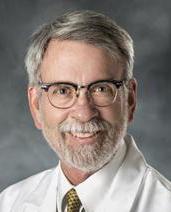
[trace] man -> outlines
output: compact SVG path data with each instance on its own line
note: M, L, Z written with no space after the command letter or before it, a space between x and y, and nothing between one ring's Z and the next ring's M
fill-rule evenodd
M171 184L155 170L147 164L131 136L127 135L127 125L132 121L136 105L136 95L137 83L133 75L133 63L134 53L132 40L128 33L107 17L101 14L90 11L80 11L66 14L49 24L45 25L34 34L26 58L26 66L29 78L28 94L29 104L36 127L41 130L47 141L59 157L60 161L57 168L45 171L7 188L0 196L0 212L60 212L64 211L109 212L142 212L171 211Z

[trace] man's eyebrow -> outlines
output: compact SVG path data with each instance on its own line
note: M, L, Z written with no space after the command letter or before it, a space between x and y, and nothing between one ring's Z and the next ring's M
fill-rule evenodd
M74 81L67 81L65 80L63 81L64 80L56 81L57 80L49 82L40 81L44 84L69 84L73 85L71 84L76 85L87 85L98 82L105 81L109 81L116 80L118 79L110 78L101 78L103 79L98 79L94 81L92 81L90 82L85 84L73 82Z

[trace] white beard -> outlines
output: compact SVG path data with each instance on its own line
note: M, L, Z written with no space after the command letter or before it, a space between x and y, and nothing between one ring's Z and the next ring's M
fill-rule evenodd
M88 173L97 171L110 161L114 156L118 149L126 133L128 120L127 119L128 115L127 114L127 110L126 105L123 111L122 119L118 121L115 125L113 125L106 121L96 118L93 119L86 123L81 123L77 121L71 121L73 122L66 121L62 122L56 129L51 129L45 125L43 132L46 139L51 147L57 154L62 162L69 164L71 166ZM66 142L65 133L72 132L92 132L94 131L102 131L97 136L96 142L92 144L80 144L74 149L74 145L70 145L69 142ZM61 136L57 136L57 130L59 135Z

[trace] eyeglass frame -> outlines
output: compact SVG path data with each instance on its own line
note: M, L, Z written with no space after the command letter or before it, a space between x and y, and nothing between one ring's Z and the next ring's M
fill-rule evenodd
M38 85L39 85L41 89L48 93L49 88L54 85L63 84L69 85L74 87L73 88L75 89L76 93L75 97L78 98L80 93L80 90L84 88L87 88L88 95L89 93L89 88L93 85L99 83L111 83L116 86L117 90L118 91L119 88L124 85L124 83L128 81L127 79L118 80L104 79L105 80L100 80L94 81L86 85L82 85L70 82L61 81L57 82L45 83L40 80L39 82L38 80ZM66 107L58 107L53 104L52 103L49 98L49 96L48 95L48 99L51 105L56 108L62 109L66 109L72 107L75 103L76 101L72 102L74 103L70 105L72 106ZM111 104L102 106L94 104L97 106L100 107L106 107L114 103L118 92L117 93L116 91L115 97L114 95L113 102Z

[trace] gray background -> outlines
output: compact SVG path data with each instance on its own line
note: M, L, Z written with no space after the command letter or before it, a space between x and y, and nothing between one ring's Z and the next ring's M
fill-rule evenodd
M104 1L96 0L65 0L61 1L49 0L0 0L0 191L7 186L35 173L53 166L57 163L57 159L55 155L46 144L40 132L34 127L28 107L26 94L27 78L24 68L24 57L28 43L28 38L38 25L48 21L65 12L77 9L92 9L103 13L115 19L118 23L129 31L133 38L135 43L136 54L135 75L139 82L138 101L138 106L135 119L129 130L134 136L137 141L138 145L145 155L147 161L168 178L171 179L171 142L170 138L171 134L171 67L171 0L134 0L130 1L118 0L108 0Z

